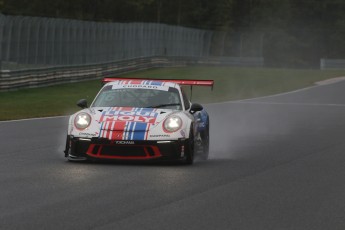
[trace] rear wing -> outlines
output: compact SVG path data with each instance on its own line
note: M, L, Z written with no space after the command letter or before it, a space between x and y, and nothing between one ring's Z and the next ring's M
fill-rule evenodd
M213 88L214 82L214 80L196 80L186 79L188 80L182 79L153 79L129 78L104 78L102 81L103 84L105 84L109 82L121 80L126 81L133 81L133 83L138 84L138 81L145 81L149 80L150 81L169 82L175 83L180 85L197 86L208 86Z

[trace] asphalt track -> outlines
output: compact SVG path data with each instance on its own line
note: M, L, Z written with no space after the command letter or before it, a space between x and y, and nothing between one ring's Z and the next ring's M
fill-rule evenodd
M198 161L192 166L168 164L102 164L68 163L63 156L63 151L67 118L56 118L0 123L0 229L183 229L252 229L256 230L299 229L345 229L345 81L334 84L316 87L287 94L270 97L219 104L211 104L206 107L211 115L211 159L207 161Z

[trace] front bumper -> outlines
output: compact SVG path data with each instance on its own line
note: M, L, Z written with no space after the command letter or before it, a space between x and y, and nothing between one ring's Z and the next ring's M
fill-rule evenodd
M98 159L121 160L152 160L156 159L163 160L174 160L185 159L184 149L186 139L182 139L170 141L113 141L103 138L93 138L89 139L69 136L67 138L65 153L65 156L72 160Z

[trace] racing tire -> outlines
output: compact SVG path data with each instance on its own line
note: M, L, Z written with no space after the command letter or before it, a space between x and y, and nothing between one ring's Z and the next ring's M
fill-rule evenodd
M205 129L201 134L202 146L202 152L201 159L203 160L207 160L209 157L209 144L210 140L209 133L209 121L208 119L207 125Z
M192 165L194 162L194 153L195 149L194 142L193 127L191 127L190 130L189 139L186 141L185 146L185 158L184 163L188 165Z

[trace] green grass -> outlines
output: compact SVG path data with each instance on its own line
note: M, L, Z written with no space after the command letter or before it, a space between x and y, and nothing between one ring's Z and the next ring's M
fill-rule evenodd
M203 103L208 103L256 97L280 93L298 89L312 85L318 81L341 76L345 76L345 71L294 70L285 69L245 68L215 67L184 67L182 68L168 68L148 70L124 75L120 77L159 78L214 79L215 83L213 91L206 87L195 87L193 90L193 101ZM24 89L16 91L0 93L0 120L6 120L37 117L41 117L71 114L79 109L75 104L80 98L86 98L90 103L100 88L100 80L60 85L42 88L30 89Z

